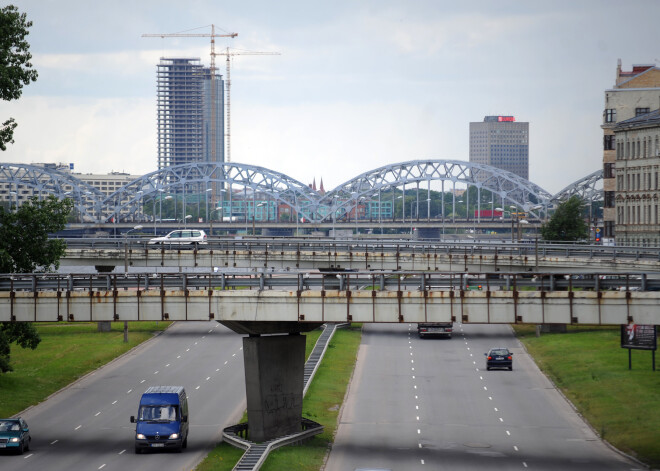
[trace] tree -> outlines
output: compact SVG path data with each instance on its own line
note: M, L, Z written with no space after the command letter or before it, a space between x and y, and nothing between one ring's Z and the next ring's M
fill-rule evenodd
M582 216L582 201L578 196L573 196L558 206L548 223L544 224L541 229L541 234L543 239L553 241L576 241L588 238L588 228Z
M0 273L28 273L48 270L59 267L59 260L63 255L66 247L64 241L56 239L49 239L49 234L62 230L65 226L66 219L73 206L72 200L61 201L51 195L44 200L31 199L13 211L0 207ZM10 347L15 341L20 347L35 349L41 340L32 323L0 323L0 372L4 373L12 370L10 363Z
M32 26L32 22L27 20L26 13L19 13L17 7L9 5L0 9L0 99L8 101L20 98L23 86L35 81L39 75L32 67L31 61L32 56L29 50L29 44L25 38L29 34L28 28ZM13 143L13 132L17 125L13 118L10 118L0 125L0 150L5 151L7 143Z

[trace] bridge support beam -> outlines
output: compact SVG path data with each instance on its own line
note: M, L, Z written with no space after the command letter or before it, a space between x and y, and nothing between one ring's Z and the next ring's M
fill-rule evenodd
M249 437L251 441L262 442L289 434L300 432L302 417L302 409L304 378L305 348L305 337L297 333L285 335L272 335L266 336L252 335L243 339L248 422L249 426Z

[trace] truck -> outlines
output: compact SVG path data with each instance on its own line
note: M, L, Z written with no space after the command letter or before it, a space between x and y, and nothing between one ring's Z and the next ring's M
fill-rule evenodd
M130 422L136 424L135 437L135 453L139 454L147 450L172 449L178 452L187 447L189 428L187 395L183 386L150 386L141 396L137 417L131 415Z
M444 323L419 323L417 327L419 337L422 338L426 336L441 336L445 337L449 339L452 337L453 326L453 322L448 322Z

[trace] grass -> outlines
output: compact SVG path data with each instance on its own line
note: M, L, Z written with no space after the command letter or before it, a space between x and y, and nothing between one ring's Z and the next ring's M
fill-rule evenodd
M324 425L324 432L306 441L303 445L283 447L270 454L261 471L273 471L294 469L304 471L319 470L336 431L338 416L355 363L361 337L361 325L353 324L350 328L337 330L329 345L324 358L312 382L303 403L303 416ZM244 452L224 443L220 443L195 470L197 471L230 471ZM316 340L312 335L318 336L321 332L315 331L308 334L307 347L307 354L310 353Z
M650 351L632 350L632 370L628 370L628 350L620 348L620 327L569 326L566 334L543 334L537 339L534 326L515 326L516 333L541 369L549 376L601 436L615 447L655 468L660 467L660 381L660 372L652 372L652 355Z
M153 336L155 331L161 331L169 326L170 322L141 322L129 323L128 343L123 343L123 322L113 322L111 332L97 332L97 323L72 323L34 324L42 339L36 350L24 349L14 344L11 347L11 363L15 371L0 375L0 417L10 417L30 406L41 402L50 395L88 373L107 363L113 359Z

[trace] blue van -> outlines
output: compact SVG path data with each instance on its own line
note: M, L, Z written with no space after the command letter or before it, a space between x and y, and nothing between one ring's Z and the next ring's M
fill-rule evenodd
M187 396L184 388L180 386L151 386L141 396L137 418L131 415L130 419L131 423L136 423L135 446L135 453L138 454L145 450L152 449L173 449L178 452L187 447L187 442L189 429Z

